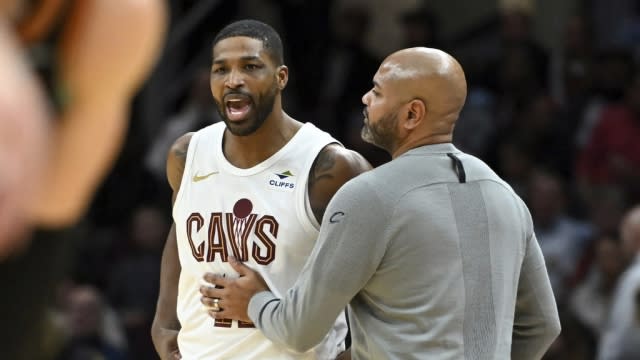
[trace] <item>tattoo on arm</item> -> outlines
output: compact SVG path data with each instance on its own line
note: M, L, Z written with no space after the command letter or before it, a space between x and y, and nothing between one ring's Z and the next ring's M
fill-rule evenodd
M184 171L188 149L188 143L185 144L187 145L179 147L173 150L173 153L175 157L178 161L179 171L181 175Z
M312 166L308 182L310 193L314 191L314 186L322 180L329 180L334 178L333 170L336 162L335 158L336 156L335 152L325 147L318 155ZM321 222L325 211L329 201L329 198L324 201L320 202L316 201L312 201L312 210L317 221Z
M174 150L174 155L177 157L186 157L188 148L186 147L181 147L183 148L178 148Z
M309 187L312 188L318 180L329 178L329 179L334 177L331 171L335 165L335 153L328 149L324 149L326 150L321 151L316 159L313 164L309 180Z

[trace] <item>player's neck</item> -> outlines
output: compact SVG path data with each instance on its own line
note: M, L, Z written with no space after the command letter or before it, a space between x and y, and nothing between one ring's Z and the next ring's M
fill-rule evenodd
M279 150L292 138L302 125L302 124L289 116L281 109L274 109L274 112L269 116L258 130L252 134L247 136L234 136L227 131L225 134L223 147L225 156L230 163L239 168L249 168L255 166L264 161L273 155Z

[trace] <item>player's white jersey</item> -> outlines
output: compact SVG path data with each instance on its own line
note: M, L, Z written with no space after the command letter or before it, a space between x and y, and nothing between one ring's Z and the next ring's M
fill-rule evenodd
M313 215L309 204L307 182L310 169L320 150L328 144L338 142L329 135L309 123L305 124L286 145L270 158L251 168L245 169L237 168L227 161L222 151L222 140L226 126L222 122L207 127L195 133L190 140L182 181L173 209L181 268L177 306L177 315L182 326L178 338L178 343L183 359L333 359L344 347L344 339L347 329L344 314L339 317L334 327L321 344L305 354L295 353L273 343L251 324L234 321L212 319L200 301L199 287L204 283L202 278L206 271L230 277L238 277L227 261L229 256L234 256L262 275L274 293L280 297L293 285L316 241L319 226Z

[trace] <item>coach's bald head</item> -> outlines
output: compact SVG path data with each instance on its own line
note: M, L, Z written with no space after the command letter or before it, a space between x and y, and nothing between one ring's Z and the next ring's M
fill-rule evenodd
M382 63L374 77L374 88L363 97L363 101L367 107L365 111L365 126L363 130L363 138L387 150L395 157L412 148L428 144L451 142L454 127L466 98L467 88L465 76L461 66L452 56L440 50L429 48L417 47L400 50L387 57Z

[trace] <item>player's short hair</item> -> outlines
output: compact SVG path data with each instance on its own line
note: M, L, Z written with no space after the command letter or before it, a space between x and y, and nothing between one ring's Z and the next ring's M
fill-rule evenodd
M272 59L277 65L282 65L284 62L283 49L282 41L278 33L270 26L262 22L254 20L241 20L232 23L224 27L216 36L213 41L212 48L220 41L230 37L235 37L239 36L252 38L261 41L265 50Z

